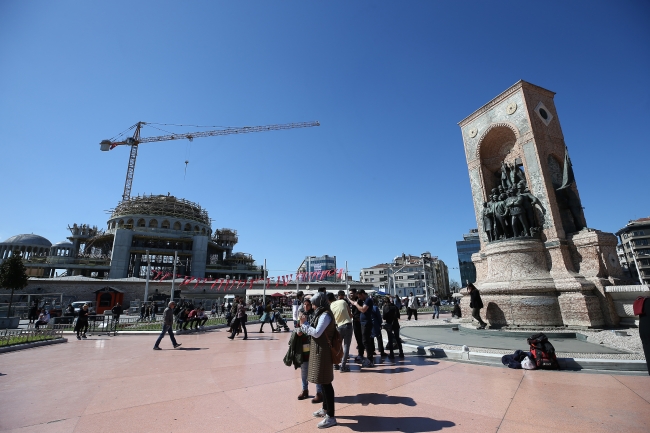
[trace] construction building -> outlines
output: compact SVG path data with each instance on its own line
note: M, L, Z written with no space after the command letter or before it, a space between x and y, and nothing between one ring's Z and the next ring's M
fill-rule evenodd
M0 263L15 251L19 251L23 257L29 276L47 278L58 276L79 276L103 279L146 278L148 250L152 270L171 276L176 268L176 275L191 276L201 278L222 278L244 280L262 278L263 268L258 267L250 254L232 252L239 238L235 230L226 228L213 231L207 211L195 203L169 195L150 195L130 198L122 201L112 210L105 230L94 226L74 224L68 227L70 234L67 241L53 244L43 237L31 234L13 236L0 244Z

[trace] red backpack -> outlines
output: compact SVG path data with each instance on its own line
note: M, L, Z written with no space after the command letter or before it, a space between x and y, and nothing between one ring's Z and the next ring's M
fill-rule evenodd
M530 346L530 351L538 368L543 369L559 370L560 369L553 345L549 342L547 337L542 332L531 336L527 341Z

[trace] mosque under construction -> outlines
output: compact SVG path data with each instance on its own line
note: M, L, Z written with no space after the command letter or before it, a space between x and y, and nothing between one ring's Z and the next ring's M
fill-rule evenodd
M145 278L147 266L147 250L150 256L152 270L171 275L176 264L176 275L218 279L225 278L242 280L262 278L263 269L255 265L253 257L249 254L232 251L238 240L237 230L224 228L213 231L208 212L196 203L169 195L149 195L133 197L122 201L112 210L105 229L99 229L95 226L74 224L68 227L70 234L65 241L54 244L42 236L31 234L14 235L0 244L0 263L16 251L21 252L29 276L44 278L59 276L80 276L102 279Z

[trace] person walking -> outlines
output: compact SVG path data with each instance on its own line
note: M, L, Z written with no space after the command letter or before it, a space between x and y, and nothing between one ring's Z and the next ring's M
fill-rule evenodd
M374 361L375 349L374 344L374 340L372 335L373 331L373 308L374 304L372 300L363 289L358 291L358 300L351 303L360 311L360 322L363 345L366 352L366 358L362 360L361 367L375 367Z
M173 327L173 320L174 316L173 314L175 305L176 305L174 301L170 301L167 308L163 311L163 319L162 330L153 348L155 350L163 350L158 346L166 334L169 334L174 349L175 349L181 346L181 343L177 343L174 334L172 327Z
M88 304L84 304L79 310L76 324L75 329L76 335L78 340L85 339L87 338L86 333L88 329L89 319L89 313Z
M243 340L247 340L247 333L246 324L247 318L246 307L245 303L244 298L241 298L237 304L235 304L237 308L234 320L231 327L232 330L229 339L234 340L235 335L239 333L240 328L243 330L244 334Z
M400 359L405 357L404 356L401 340L399 334L400 327L399 320L400 313L398 307L393 303L393 299L389 297L386 303L384 304L382 313L385 324L384 328L386 331L388 339L389 359L394 359L394 351L397 346Z
M269 300L266 305L265 310L260 320L261 324L259 332L262 333L264 332L263 329L264 324L268 322L271 328L272 332L276 332L276 330L273 326L272 315L273 307L272 309L271 301Z
M439 319L439 314L441 303L440 298L435 294L434 294L431 299L433 306L433 312L432 319Z
M349 372L351 368L347 365L350 346L353 333L352 316L349 304L345 297L345 292L341 289L338 293L338 299L336 299L332 293L328 294L328 299L330 302L330 309L335 319L337 328L343 341L343 357L339 369L341 373Z
M410 295L408 299L407 310L407 320L411 320L412 314L417 322L417 309L419 305L419 301L417 297L415 296L414 296L413 292L410 292Z
M322 293L318 293L311 299L312 305L316 308L313 321L316 326L311 326L304 315L300 316L301 332L312 337L310 344L310 353L308 369L308 382L322 385L323 401L321 409L312 414L316 417L325 418L317 424L317 428L328 428L337 424L335 416L335 393L332 385L333 379L332 358L330 344L335 332L336 323L325 295Z
M487 325L482 319L480 315L480 311L484 306L479 291L473 284L469 283L467 286L467 289L470 295L470 305L472 317L478 321L479 325L476 329L485 329Z

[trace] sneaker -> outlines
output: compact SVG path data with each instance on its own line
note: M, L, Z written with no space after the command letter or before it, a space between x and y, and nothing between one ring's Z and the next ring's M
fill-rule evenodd
M78 335L75 337L79 340L81 340L81 337Z
M154 349L152 350L162 350L160 347L156 346L152 348Z
M368 368L373 366L372 362L368 359L364 359L361 364L361 368L362 367Z
M316 425L320 429L328 428L337 425L337 422L335 418L327 415L325 415L324 419Z
M183 343L178 343L173 345L174 349L175 349L181 346L182 344Z
M84 339L88 339L87 338L86 334L82 334L82 338Z
M360 363L362 362L364 358L358 355L354 358L354 360L356 363Z
M340 370L340 368L341 368L339 364L334 364L334 369L336 370Z
M317 410L319 411L313 412L313 416L316 417L326 417L327 415L325 410L321 408L321 409Z
M350 372L350 370L349 366L346 365L346 366L341 367L340 370L341 373L346 372Z

